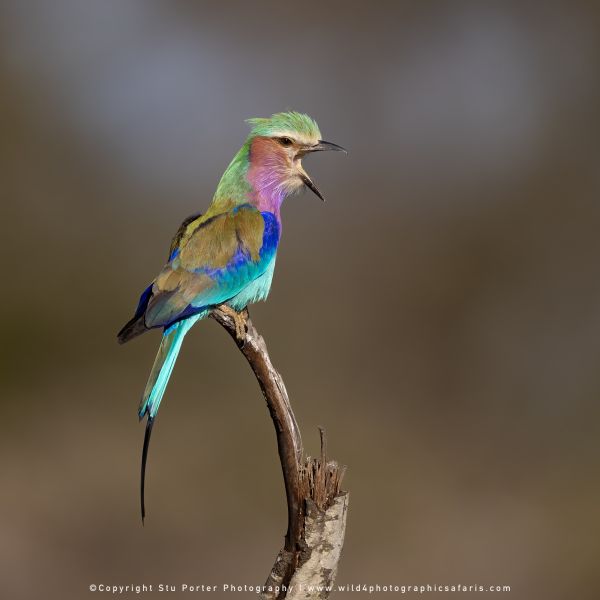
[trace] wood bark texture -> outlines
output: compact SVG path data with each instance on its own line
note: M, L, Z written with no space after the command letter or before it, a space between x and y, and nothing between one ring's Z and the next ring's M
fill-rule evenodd
M328 461L325 434L321 429L321 452L318 458L304 458L301 436L282 377L272 365L264 340L253 325L247 310L237 313L225 305L212 310L211 315L232 337L252 368L267 404L276 432L278 450L283 474L288 512L288 525L283 548L279 553L261 595L262 600L327 598L333 586L344 539L349 494L340 490L345 468L340 468L335 461Z

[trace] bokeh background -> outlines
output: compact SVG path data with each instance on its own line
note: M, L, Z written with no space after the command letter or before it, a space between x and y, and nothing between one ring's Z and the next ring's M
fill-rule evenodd
M138 506L139 459L143 434L135 410L158 344L157 333L120 348L114 335L132 313L139 293L163 265L171 236L184 216L205 209L223 170L248 133L243 119L292 108L314 115L325 137L350 148L350 155L315 155L307 164L329 201L324 205L307 193L284 205L284 236L270 300L251 311L287 384L309 454L318 451L318 425L327 427L331 455L349 466L345 487L351 492L348 532L337 583L511 585L511 599L600 598L600 368L600 216L599 199L600 13L597 3L567 2L187 2L147 0L2 0L0 12L0 127L2 280L0 561L3 598L90 598L89 584L261 584L284 538L285 503L272 425L254 378L227 335L212 321L202 323L188 336L155 427L149 462L148 520L142 529Z

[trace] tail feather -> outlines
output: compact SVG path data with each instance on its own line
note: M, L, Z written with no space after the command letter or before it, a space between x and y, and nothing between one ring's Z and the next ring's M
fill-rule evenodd
M144 523L145 517L145 473L148 450L154 419L150 417L148 417L146 425L142 455L141 469L140 492L141 512L142 524Z
M141 474L141 502L142 522L145 516L144 494L146 462L152 426L157 413L185 335L197 320L203 315L199 314L176 323L167 329L163 335L159 349L146 386L138 412L140 420L147 415L147 422L142 455Z

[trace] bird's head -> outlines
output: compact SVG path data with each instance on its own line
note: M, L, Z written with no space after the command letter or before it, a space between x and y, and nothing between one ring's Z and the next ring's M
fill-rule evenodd
M280 203L283 198L299 190L305 185L310 189L323 201L323 196L302 165L302 158L313 152L329 150L347 152L344 148L333 143L322 140L318 126L314 120L307 115L294 112L276 113L269 118L254 118L247 121L253 127L247 141L249 152L248 180L258 194L275 199Z

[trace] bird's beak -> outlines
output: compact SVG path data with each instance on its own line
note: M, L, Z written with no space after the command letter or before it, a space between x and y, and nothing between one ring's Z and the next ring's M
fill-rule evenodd
M341 151L347 154L347 150L340 146L334 143L320 140L317 144L305 147L302 153L302 155L314 152L323 151ZM301 169L300 176L304 184L318 197L323 201L325 201L323 196L315 184L304 170L305 169Z
M319 151L341 151L347 154L347 150L344 148L334 143L325 141L320 139L317 144L309 147L306 150L307 153Z
M325 199L317 187L314 183L304 171L300 172L300 177L304 184L315 193L316 196L320 198L324 203Z

